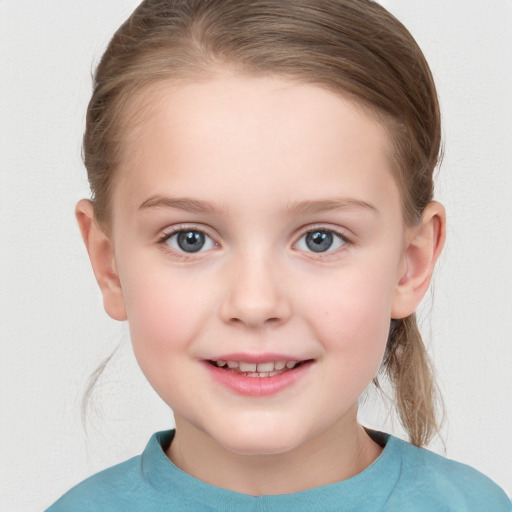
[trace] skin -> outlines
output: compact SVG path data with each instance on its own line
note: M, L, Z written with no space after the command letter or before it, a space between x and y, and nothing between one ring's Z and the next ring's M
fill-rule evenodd
M94 221L91 203L83 199L77 206L77 217L109 315L119 320L128 319L135 355L148 380L175 414L177 432L167 454L179 468L210 484L252 495L290 493L346 479L362 471L382 452L357 422L357 401L379 369L386 345L390 319L411 315L426 291L434 264L444 242L444 210L437 202L429 205L417 227L404 225L387 134L373 116L346 99L318 87L277 78L253 78L220 73L207 81L160 88L147 108L143 123L126 134L131 153L119 170L112 199L112 219L108 230L101 230ZM251 355L283 353L290 359L313 360L295 383L270 396L241 396L213 379L204 361L232 353ZM177 244L171 230L196 230L209 236L202 251L186 254ZM306 243L306 234L319 229L333 234L334 245L325 252L312 252Z

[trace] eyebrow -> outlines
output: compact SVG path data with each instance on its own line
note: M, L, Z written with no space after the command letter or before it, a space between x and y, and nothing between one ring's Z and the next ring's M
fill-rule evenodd
M162 207L179 209L195 213L217 213L222 210L214 204L206 201L184 197L182 198L169 197L169 196L154 195L143 202L139 207L139 211L151 208L155 208Z
M308 200L299 202L294 204L288 205L287 211L291 213L302 214L315 214L329 211L340 210L363 209L368 210L376 214L379 213L377 209L374 205L363 200L342 197L322 200Z
M378 213L377 207L365 201L352 198L331 198L333 199L313 200L306 200L290 204L285 208L285 213L290 214L315 214L325 212L338 210L363 209L368 210L374 213ZM141 211L152 208L158 208L162 207L178 209L194 213L203 213L216 214L222 211L223 209L210 202L192 198L182 197L182 198L158 195L154 195L143 202L138 209Z

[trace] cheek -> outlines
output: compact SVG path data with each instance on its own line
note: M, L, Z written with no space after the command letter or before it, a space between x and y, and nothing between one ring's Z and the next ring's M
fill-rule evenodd
M310 325L314 326L316 332L314 334L322 343L349 371L367 368L372 377L380 365L385 349L389 330L393 293L395 288L389 272L373 272L368 266L360 269L348 268L318 282L314 290L300 294L308 297L307 304L303 303L302 307L310 319Z
M390 323L390 305L385 293L379 293L379 287L348 286L332 299L333 308L324 322L324 326L319 326L319 336L325 335L322 341L325 350L328 354L335 372L333 383L339 390L340 394L348 400L361 395L377 374L381 366L386 347Z
M179 280L167 281L160 275L158 279L153 279L151 274L145 273L142 281L132 280L129 289L125 290L130 335L134 353L140 368L148 381L164 401L170 406L179 408L183 397L188 396L186 386L195 386L188 372L187 362L193 358L193 348L192 341L200 336L201 327L204 321L199 304L202 298L188 288L180 286Z
M127 280L127 286L123 287L133 347L140 364L144 370L145 362L172 360L173 353L187 348L189 340L194 339L202 323L201 312L206 309L204 305L206 297L201 292L201 288L194 287L192 282L183 282L173 274L169 273L144 270Z

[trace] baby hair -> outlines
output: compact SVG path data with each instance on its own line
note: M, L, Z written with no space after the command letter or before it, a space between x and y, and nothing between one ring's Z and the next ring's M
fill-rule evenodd
M113 37L96 71L93 95L88 108L84 147L84 160L87 168L96 220L107 232L110 226L110 202L113 188L122 175L129 148L129 140L144 114L145 100L152 95L148 93L165 83L188 82L207 79L222 70L253 76L277 76L303 83L318 85L349 99L376 118L385 128L391 141L395 177L401 193L403 216L409 226L419 223L423 211L433 197L433 172L438 162L441 136L439 106L433 78L421 50L405 27L376 2L365 0L145 0ZM425 445L438 430L436 419L436 388L427 354L414 315L392 321L383 369L394 389L399 417L414 445Z

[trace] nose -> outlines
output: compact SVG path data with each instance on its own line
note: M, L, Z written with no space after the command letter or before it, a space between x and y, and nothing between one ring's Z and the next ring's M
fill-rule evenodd
M282 272L267 258L261 256L241 258L228 269L227 288L220 312L223 321L232 324L244 325L253 329L265 326L284 324L291 316L291 306L289 292L283 280Z

